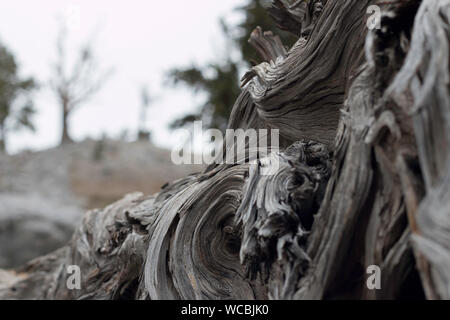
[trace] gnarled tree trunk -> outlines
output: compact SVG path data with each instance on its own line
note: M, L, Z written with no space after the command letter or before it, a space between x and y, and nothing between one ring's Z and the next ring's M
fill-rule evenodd
M280 129L282 150L252 164L242 159L242 164L210 166L204 173L187 177L168 185L156 196L133 194L104 209L88 212L70 243L52 254L32 261L23 268L0 273L0 298L77 299L327 299L344 298L381 299L412 298L450 299L450 99L449 76L450 0L396 0L378 3L382 10L381 29L369 31L366 25L368 7L378 1L362 0L334 1L330 0L300 1L275 0L269 11L281 27L298 35L299 41L287 51L276 36L256 28L250 40L266 61L250 70L243 78L245 86L233 109L228 128ZM66 285L69 265L78 265L82 273L81 290L69 290ZM381 290L370 290L366 284L368 266L381 268ZM262 170L272 170L272 175L264 175Z

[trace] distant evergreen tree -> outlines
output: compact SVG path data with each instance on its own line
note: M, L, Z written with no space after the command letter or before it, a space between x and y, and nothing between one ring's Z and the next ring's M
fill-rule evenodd
M0 44L0 152L5 152L8 134L13 131L19 130L25 128L35 130L31 119L35 111L34 107L29 94L36 86L35 81L31 78L21 79L18 73L18 66L14 57L4 45Z
M197 120L202 120L205 126L225 130L230 113L234 103L241 90L240 81L242 69L261 62L254 48L247 42L252 31L259 25L265 31L271 30L278 34L285 45L292 45L295 40L293 36L278 29L265 8L264 3L269 2L251 0L244 5L235 9L244 15L242 22L235 26L229 26L222 19L221 24L225 36L229 41L231 47L226 50L228 56L225 62L218 62L204 66L193 66L186 68L172 70L168 75L174 84L183 84L191 88L196 92L206 93L206 102L194 113L188 114L172 123L170 128L178 128ZM232 59L231 54L233 48L242 55L238 61Z

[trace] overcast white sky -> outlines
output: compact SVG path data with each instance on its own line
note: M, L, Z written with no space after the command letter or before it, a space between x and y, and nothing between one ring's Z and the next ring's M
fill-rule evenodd
M21 74L34 76L42 85L49 80L50 67L55 55L55 41L58 28L58 17L69 17L71 23L70 40L73 45L78 45L95 34L96 52L104 67L114 67L114 74L96 97L81 107L71 118L71 134L77 141L89 137L98 138L104 133L117 138L124 129L135 135L137 129L140 101L140 88L143 84L148 85L150 92L157 98L149 110L148 128L152 130L155 144L169 147L180 139L168 131L167 126L173 119L193 109L202 98L196 98L186 89L175 89L165 86L166 71L177 66L185 66L195 63L201 64L217 59L223 52L223 39L218 22L219 18L223 16L233 19L240 19L233 15L232 9L246 1L242 0L213 1L209 0L173 0L169 1L131 0L16 0L0 2L0 39L14 54L19 62ZM55 146L60 138L59 112L57 104L48 88L43 87L34 98L38 113L36 117L37 132L33 134L24 132L12 135L9 140L8 149L11 153L26 149L41 149Z

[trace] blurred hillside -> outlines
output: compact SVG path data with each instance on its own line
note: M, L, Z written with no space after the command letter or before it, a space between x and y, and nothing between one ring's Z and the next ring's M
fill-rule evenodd
M121 198L128 193L138 191L148 194L157 193L165 183L202 170L202 166L177 166L172 164L169 151L154 146L147 142L136 142L130 143L109 140L97 141L88 140L77 144L69 144L41 152L25 152L12 156L0 155L0 267L8 267L22 263L33 257L50 252L69 240L75 227L86 209L101 208Z
M0 194L8 193L13 194L37 194L44 198L63 203L78 206L83 209L100 208L123 197L125 193L139 191L149 195L158 192L165 183L202 170L202 166L177 166L171 163L170 151L156 147L147 142L125 142L109 140L99 141L87 140L80 143L66 145L40 152L25 152L12 156L0 155Z

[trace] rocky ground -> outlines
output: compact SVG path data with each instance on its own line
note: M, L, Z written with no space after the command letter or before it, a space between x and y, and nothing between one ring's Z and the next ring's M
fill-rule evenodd
M201 166L175 166L170 159L170 151L158 148L147 142L137 142L129 143L108 140L100 141L88 141L56 148L40 152L25 152L12 156L0 155L0 268L10 268L21 264L32 258L53 251L69 240L83 213L89 209L100 208L123 197L127 193L139 191L149 195L158 192L165 183L201 170Z

